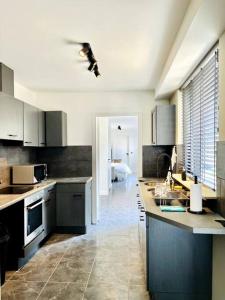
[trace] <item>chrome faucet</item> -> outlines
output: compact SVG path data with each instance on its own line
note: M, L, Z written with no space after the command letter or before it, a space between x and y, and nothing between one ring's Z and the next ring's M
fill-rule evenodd
M171 157L166 153L161 153L157 158L157 178L159 178L159 161L162 157L166 157L168 158L170 163L168 171L169 174L170 172L170 180L167 180L166 178L166 182L169 181L170 189L173 190L174 180L173 182L172 173L172 164Z
M168 171L169 172L171 173L171 177L172 175L172 166L171 157L166 153L161 153L157 158L157 178L159 178L159 161L162 157L166 157L168 158L170 163Z

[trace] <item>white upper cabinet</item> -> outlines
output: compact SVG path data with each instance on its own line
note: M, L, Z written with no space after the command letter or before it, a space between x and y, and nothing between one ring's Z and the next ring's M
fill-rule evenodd
M155 109L152 112L152 144L157 145L175 145L176 131L175 127L176 117L175 115L176 111L176 106L174 105L156 105Z
M0 139L7 140L13 140L22 141L23 139L23 102L14 98L13 96L5 94L2 92L0 92Z

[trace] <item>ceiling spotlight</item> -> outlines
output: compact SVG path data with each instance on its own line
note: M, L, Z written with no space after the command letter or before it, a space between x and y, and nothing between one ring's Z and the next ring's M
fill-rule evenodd
M90 67L89 65L88 70L92 72L93 71L94 71L96 64L97 66L97 62L95 59L90 63Z
M84 43L82 44L83 48L79 51L80 56L83 57L87 56L89 51L90 51L90 44L88 43Z
M97 62L94 56L93 52L89 43L81 43L82 47L82 48L79 52L80 56L84 57L88 57L87 58L90 64L88 68L89 71L92 72L94 71L94 73L96 77L100 76L100 71L99 73Z
M94 73L96 77L97 77L101 76L100 72L99 72L97 64L96 64L94 68Z
M117 130L122 130L121 126L119 124L117 128L119 129Z

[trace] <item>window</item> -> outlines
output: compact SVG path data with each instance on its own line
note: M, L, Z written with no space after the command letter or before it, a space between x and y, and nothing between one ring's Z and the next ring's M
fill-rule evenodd
M207 58L196 72L190 81L186 82L182 90L183 106L183 129L184 151L184 155L185 167L188 174L197 176L201 182L214 189L215 189L216 185L216 142L218 139L218 50L217 50Z

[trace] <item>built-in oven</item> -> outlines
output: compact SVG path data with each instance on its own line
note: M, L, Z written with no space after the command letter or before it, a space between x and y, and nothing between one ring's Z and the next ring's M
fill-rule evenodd
M44 231L43 220L43 213L44 195L44 191L40 191L24 199L24 242L25 246L28 244Z

